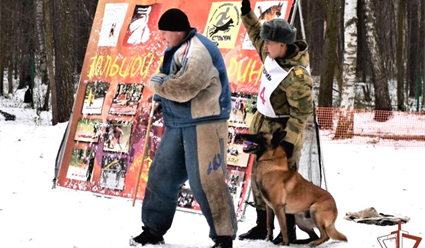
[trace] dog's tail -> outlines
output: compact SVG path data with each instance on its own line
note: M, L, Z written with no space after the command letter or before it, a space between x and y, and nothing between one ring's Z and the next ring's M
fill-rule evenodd
M331 239L336 240L344 241L346 242L348 241L346 236L338 231L337 229L336 231L335 224L333 223L326 228L327 233Z

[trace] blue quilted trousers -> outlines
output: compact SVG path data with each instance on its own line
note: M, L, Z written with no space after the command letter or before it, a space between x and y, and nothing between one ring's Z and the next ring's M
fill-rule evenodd
M188 179L193 194L200 206L203 214L208 222L210 229L209 237L213 239L218 236L231 236L234 240L237 230L237 223L233 203L225 179L227 172L226 168L227 154L226 150L228 130L227 122L216 122L190 127L177 128L167 127L163 135L154 159L150 167L145 195L142 207L142 223L158 235L164 235L171 226L176 211L179 188Z

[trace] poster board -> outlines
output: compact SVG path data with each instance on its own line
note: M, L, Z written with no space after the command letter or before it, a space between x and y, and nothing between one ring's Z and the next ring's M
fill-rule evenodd
M262 64L256 52L250 43L240 17L241 1L193 0L168 1L164 0L99 0L81 73L73 111L64 145L57 181L57 186L85 191L90 191L96 194L131 198L137 190L137 200L143 200L149 168L165 128L160 116L154 119L149 138L146 158L141 158L147 128L150 105L149 99L153 94L146 85L147 80L159 70L166 45L161 39L157 26L161 14L170 8L179 8L188 15L191 26L214 42L219 47L225 62L232 94L232 115L229 121L228 172L227 181L239 216L248 188L252 162L252 158L242 152L242 142L238 135L248 131L249 124L255 109L255 100L262 71ZM254 11L261 19L274 18L288 18L293 0L250 2ZM190 198L190 190L183 185L178 205L183 208L199 211L196 201ZM142 171L139 187L135 187L140 166ZM276 16L277 11L272 11L277 5L282 15Z

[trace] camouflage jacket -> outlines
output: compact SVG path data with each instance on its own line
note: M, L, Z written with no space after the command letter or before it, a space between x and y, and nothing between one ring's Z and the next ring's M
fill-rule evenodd
M250 126L250 132L253 133L263 132L272 133L278 129L285 130L287 133L284 140L293 144L295 149L301 149L303 144L303 135L307 120L313 112L312 87L313 81L308 70L306 69L309 65L308 45L303 41L296 41L294 45L289 45L286 58L279 58L275 61L286 71L293 69L282 81L272 94L270 100L276 115L290 115L289 119L285 121L274 120L266 117L257 111L254 116ZM242 16L242 20L252 43L260 56L263 63L268 55L263 50L264 41L260 38L261 24L252 10L247 14Z

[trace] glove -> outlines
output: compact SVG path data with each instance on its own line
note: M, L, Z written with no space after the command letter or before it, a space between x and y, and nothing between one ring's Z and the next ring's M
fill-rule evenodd
M162 111L161 97L160 97L156 94L152 95L154 96L149 96L147 100L147 101L150 105L146 108L148 109L152 109L151 108L152 97L155 102L154 111L154 115L159 115L163 112Z
M167 75L163 73L159 73L159 74L154 75L150 80L156 83L162 84L165 80L165 78L169 75Z
M251 9L250 2L249 0L242 0L241 13L243 15L245 15L249 13Z
M174 76L173 74L167 75L163 73L159 73L155 75L150 79L150 80L156 83L162 84L166 81L174 78L175 74Z
M284 149L286 153L288 159L292 157L293 152L294 148L294 145L293 144L288 142L284 140L283 139L280 143L280 144Z

